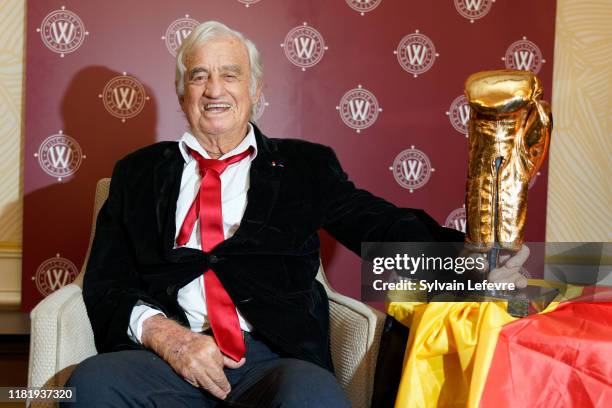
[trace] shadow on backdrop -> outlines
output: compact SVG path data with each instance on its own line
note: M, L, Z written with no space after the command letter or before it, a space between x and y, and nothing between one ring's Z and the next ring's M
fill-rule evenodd
M150 97L138 115L123 122L108 112L99 96L107 82L122 73L101 66L89 66L79 71L69 84L61 100L60 109L63 133L75 139L81 147L84 157L77 172L59 182L51 176L43 172L37 160L24 159L24 179L45 178L49 185L24 196L23 256L22 271L22 311L30 310L42 297L32 279L36 274L37 269L42 262L59 254L74 263L78 271L81 267L89 241L95 187L98 179L111 176L115 162L131 151L156 142L157 107L150 88L143 83L146 95ZM53 276L48 276L49 282L57 290L59 285ZM26 120L37 120L31 117Z

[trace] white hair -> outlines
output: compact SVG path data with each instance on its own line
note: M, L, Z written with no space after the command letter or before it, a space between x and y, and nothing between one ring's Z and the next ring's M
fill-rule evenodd
M186 37L177 51L176 62L176 72L175 83L177 95L182 99L185 89L185 59L193 52L209 41L221 37L234 37L243 43L246 48L249 59L250 67L249 90L251 97L255 96L258 88L261 83L263 75L263 66L260 54L253 42L238 32L217 21L208 21L198 25L187 38ZM256 107L254 103L251 115L251 120Z

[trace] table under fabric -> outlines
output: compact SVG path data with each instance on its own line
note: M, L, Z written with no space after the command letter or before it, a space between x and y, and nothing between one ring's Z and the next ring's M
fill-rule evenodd
M539 313L518 319L506 313L507 302L388 302L387 313L410 329L395 406L397 408L428 407L513 407L603 407L612 405L612 288L587 288L571 286L564 288L563 294ZM529 283L546 287L546 282L531 279Z

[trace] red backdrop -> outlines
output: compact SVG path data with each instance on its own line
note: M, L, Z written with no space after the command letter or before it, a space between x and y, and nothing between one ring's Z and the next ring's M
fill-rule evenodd
M81 266L87 248L95 182L110 175L115 161L136 148L161 140L176 140L186 128L174 91L174 60L171 52L194 21L219 20L250 37L261 51L265 66L265 99L258 124L268 136L301 138L333 146L348 174L358 185L398 205L426 209L437 221L461 228L461 208L464 198L467 152L464 128L467 110L457 98L462 94L464 79L475 71L508 67L538 71L550 101L554 39L555 1L509 0L400 1L388 0L207 0L125 2L117 0L100 2L29 0L27 14L26 110L24 164L23 310L29 310L44 296L72 280ZM359 259L323 233L323 260L332 285L345 294L359 296ZM545 165L529 193L527 241L544 241L547 178Z

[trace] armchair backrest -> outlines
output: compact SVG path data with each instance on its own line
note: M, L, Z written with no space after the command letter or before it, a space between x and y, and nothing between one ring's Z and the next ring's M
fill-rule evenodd
M82 288L83 277L86 268L95 234L97 217L102 206L108 197L111 178L103 178L98 181L96 187L92 220L92 224L87 252L79 274L73 283L76 284Z

